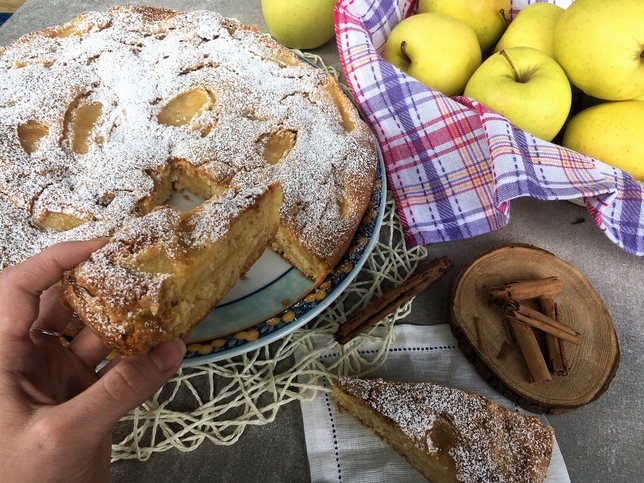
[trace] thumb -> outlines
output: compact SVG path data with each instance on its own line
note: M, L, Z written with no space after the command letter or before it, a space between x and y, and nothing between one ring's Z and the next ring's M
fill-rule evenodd
M158 391L179 368L186 351L185 343L181 339L177 338L159 345L146 354L139 354L127 357L119 361L96 382L85 391L64 404L74 419L77 426L79 422L89 429L86 433L101 437L112 430L113 426L129 411L140 405ZM79 415L85 421L78 421Z

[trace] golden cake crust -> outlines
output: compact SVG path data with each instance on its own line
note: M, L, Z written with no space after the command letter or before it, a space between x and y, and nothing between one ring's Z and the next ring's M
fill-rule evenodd
M163 202L174 184L203 190L205 198L222 192L241 178L253 177L262 185L279 179L284 192L278 241L273 248L292 262L304 257L311 264L305 275L319 283L334 266L348 246L368 202L377 160L372 134L334 80L251 27L244 26L207 11L177 12L149 7L116 7L106 12L87 12L69 23L23 36L0 53L0 222L4 228L0 246L0 268L12 265L58 241L111 235L130 218L144 215Z
M339 405L358 418L403 456L431 482L474 482L487 481L510 482L541 482L545 479L554 444L554 432L537 418L516 413L497 405L481 395L450 387L431 383L405 383L348 377L338 377L331 394Z
M124 6L101 12L87 12L66 24L26 35L0 51L0 271L58 242L109 236L114 240L87 263L65 275L61 296L114 349L122 353L140 352L187 329L161 309L168 297L168 274L196 268L182 262L182 251L191 252L194 230L183 231L186 219L202 219L217 202L253 210L243 199L259 203L266 193L280 192L278 229L261 227L248 231L250 250L225 280L247 270L267 244L318 285L344 255L367 207L373 185L377 160L374 137L333 78L302 60L252 27L244 26L210 11L180 12L150 7ZM165 204L173 192L185 189L208 200L205 207L188 216ZM235 217L230 212L212 225L200 224L205 235L217 233ZM153 270L128 263L148 257ZM190 314L197 322L206 314ZM213 308L204 302L203 311Z

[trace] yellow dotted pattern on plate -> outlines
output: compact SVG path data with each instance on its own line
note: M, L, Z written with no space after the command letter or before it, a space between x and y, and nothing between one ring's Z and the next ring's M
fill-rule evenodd
M195 343L194 344L190 344L187 348L188 351L198 353L201 355L206 355L210 353L213 349L213 346L209 344L203 345L205 344Z
M281 320L280 318L276 317L272 317L272 318L267 320L265 325L272 326L278 325Z
M192 343L187 348L188 351L205 355L209 354L213 349L222 347L226 344L226 340L220 338L214 340L208 344ZM332 287L331 282L325 280L314 292L310 293L304 298L304 302L309 303L316 301L321 301L325 299L327 295L327 291ZM287 311L281 318L277 317L273 317L264 322L268 326L273 326L277 325L282 321L287 324L295 320L295 313L291 311ZM259 339L259 331L253 330L237 332L233 337L238 340L245 340L251 342ZM333 272L336 276L349 273L353 268L352 263L345 263L335 268ZM351 246L351 250L357 251L368 242L364 236L357 239L355 245ZM375 211L372 204L370 209Z
M350 263L345 263L339 266L333 271L334 275L338 276L349 273L353 269L353 265Z
M252 330L248 331L241 331L239 332L234 335L235 339L240 340L246 340L250 342L257 340L259 336L259 332L256 330Z
M368 205L367 209L362 219L362 224L367 225L370 223L377 217L378 213L372 200Z
M309 303L310 303L323 300L327 295L326 290L319 289L314 292L310 293L304 298L304 302Z
M213 349L222 347L226 344L226 340L220 338L214 340L208 344L194 343L187 346L188 352L198 353L201 355L208 355ZM255 341L259 338L260 332L254 329L252 330L237 332L234 336L235 339L240 340L245 340L249 342ZM266 325L270 326L274 326L278 324L282 321L287 324L295 320L295 314L291 311L287 311L281 318L277 317L274 317L266 321ZM327 295L326 290L321 290L319 289L314 293L306 297L312 297L311 301L315 300L319 301L324 299ZM330 287L330 283L326 282L320 285L320 287Z
M353 255L359 252L367 243L368 242L367 237L363 236L359 236L356 240L355 244L350 247L349 252L352 256Z

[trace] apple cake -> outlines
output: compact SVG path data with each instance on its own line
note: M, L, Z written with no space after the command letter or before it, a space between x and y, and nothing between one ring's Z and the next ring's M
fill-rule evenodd
M68 23L23 36L0 52L0 270L17 263L55 243L97 237L114 237L92 269L105 268L105 277L128 276L121 282L104 280L104 287L114 290L110 308L96 306L99 276L83 287L87 269L69 272L62 298L87 321L102 319L94 329L122 351L131 351L114 337L146 341L144 334L110 332L109 325L122 329L126 322L106 319L135 313L124 303L147 291L137 283L146 284L148 269L177 276L168 292L198 290L192 282L207 280L198 261L221 249L239 256L239 267L217 277L233 277L247 269L266 233L272 234L268 245L318 285L344 255L369 203L377 161L374 137L334 78L303 60L259 31L209 11L179 12L152 7L124 6L101 12L86 12ZM235 226L232 233L203 252L192 250L193 232L180 232L193 221L201 230L219 233L223 226ZM207 200L205 208L184 215L166 206L171 194L185 189ZM281 199L276 233L269 224L246 231L236 225L260 224L258 213L267 214L277 198ZM240 213L251 210L250 219L205 216L217 206L217 198L225 205L236 205ZM153 298L141 298L141 311L149 310L150 317L165 318L169 307ZM209 302L189 311L179 303L174 309L199 319ZM172 227L170 233L159 233L151 219ZM184 260L177 254L184 249L196 260ZM124 251L132 249L132 266ZM161 246L146 246L154 238ZM209 290L207 283L196 297ZM136 264L141 273L130 274ZM202 216L208 223L195 222ZM236 246L223 248L229 241Z
M430 481L436 483L461 482L541 482L545 479L554 444L554 431L535 417L525 416L501 407L480 395L458 389L431 383L409 383L391 382L380 379L364 379L349 377L339 377L332 390L332 395L340 408L344 408L379 436Z

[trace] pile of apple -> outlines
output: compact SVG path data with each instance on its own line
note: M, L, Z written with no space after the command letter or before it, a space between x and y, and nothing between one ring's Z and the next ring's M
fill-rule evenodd
M464 95L478 101L509 119L514 125L546 141L555 140L566 147L613 165L629 173L637 180L644 181L644 0L575 0L567 10L549 3L529 4L508 24L509 0L420 0L417 14L405 19L393 28L385 46L384 59L421 82L447 96Z

